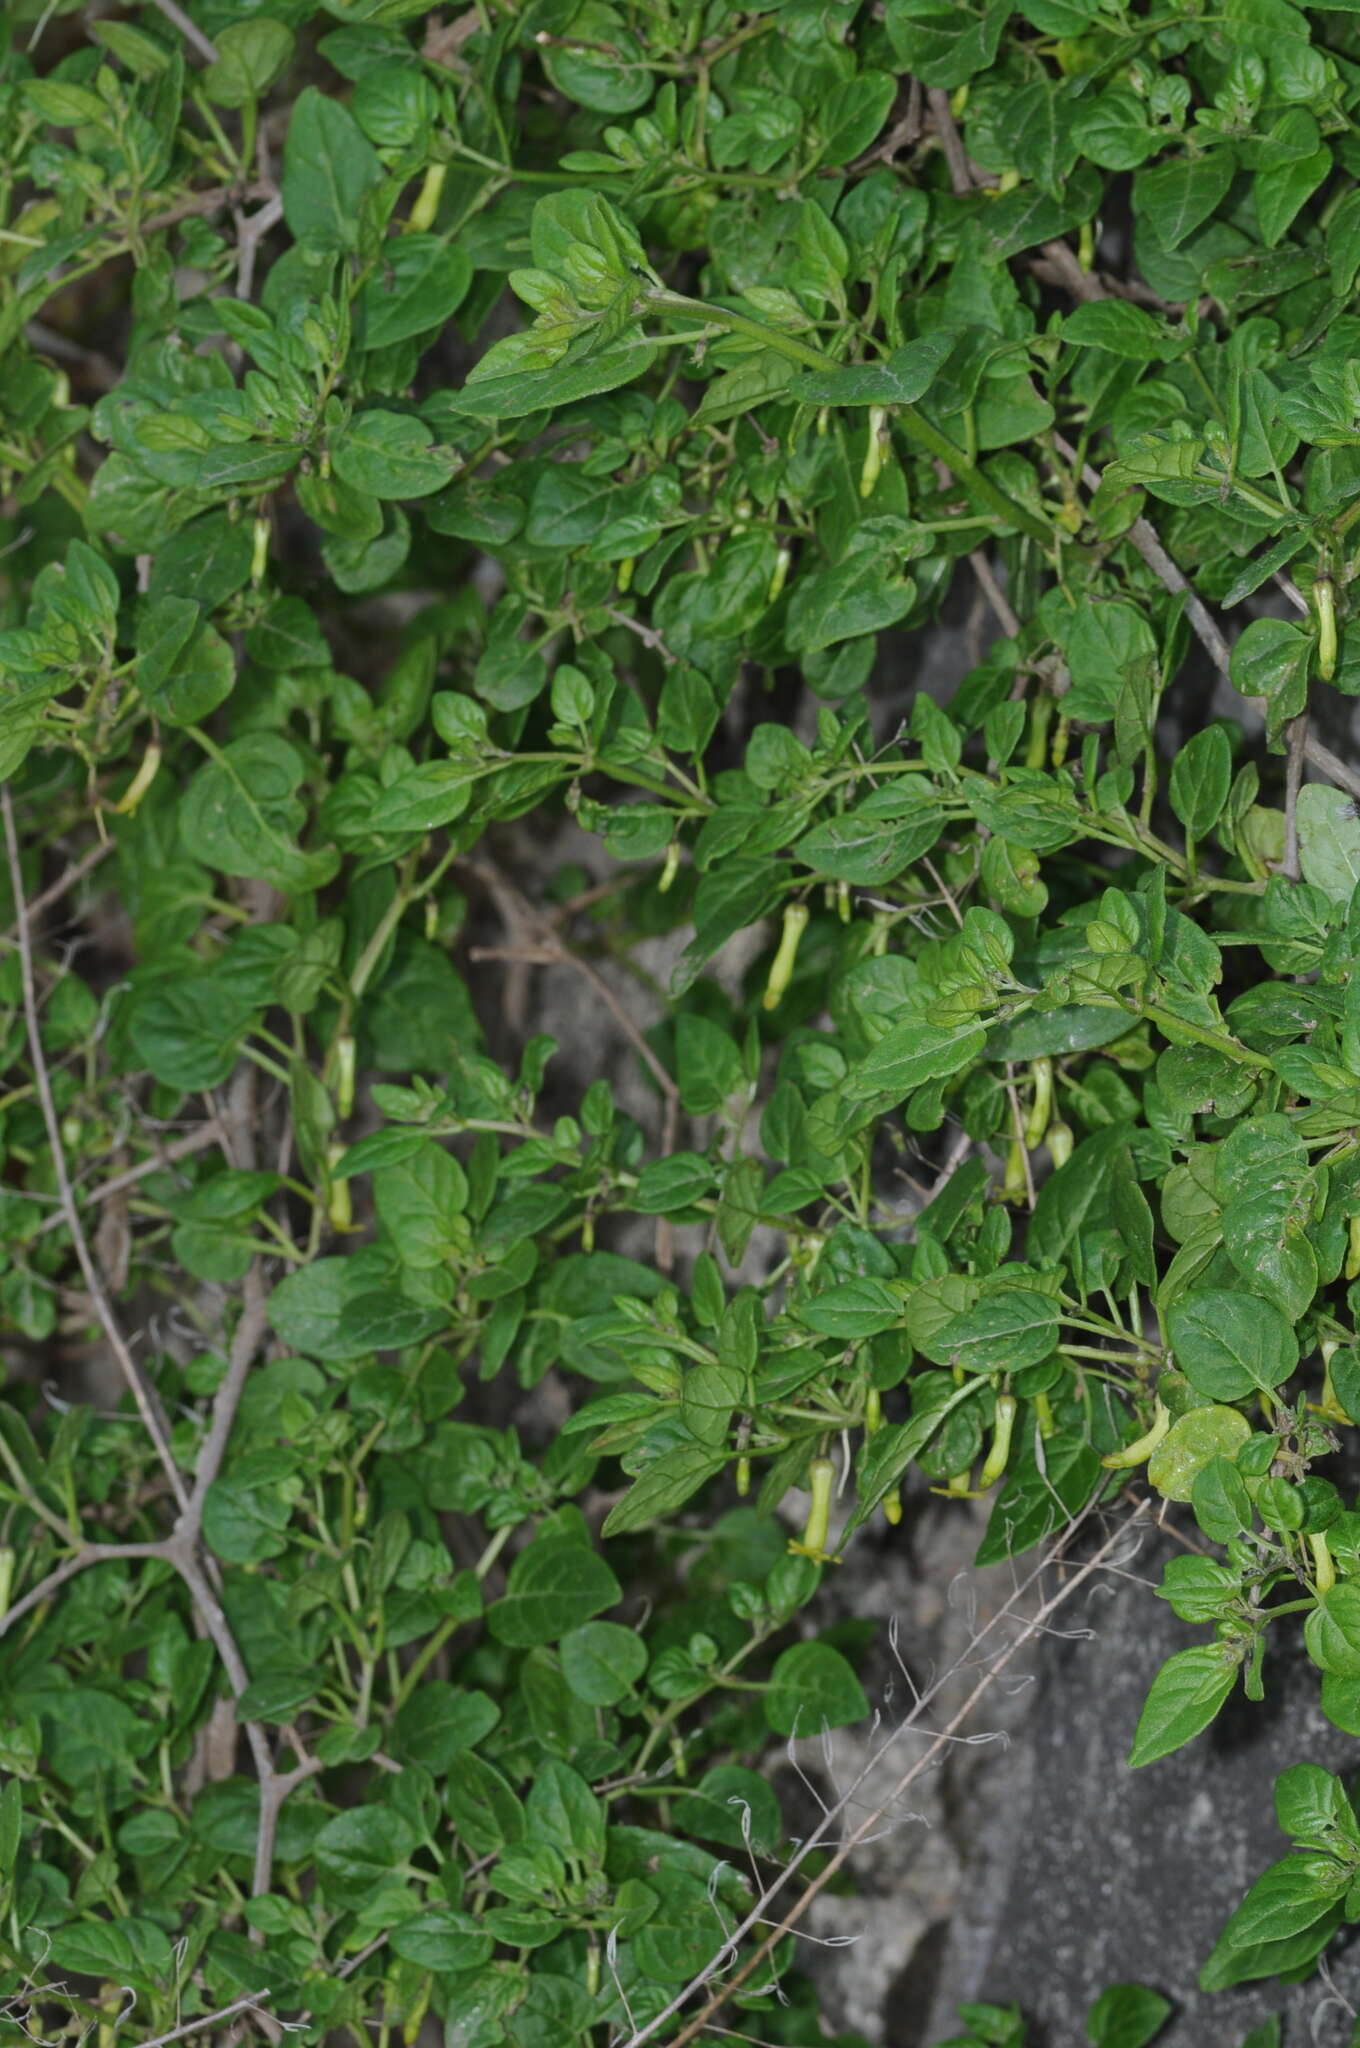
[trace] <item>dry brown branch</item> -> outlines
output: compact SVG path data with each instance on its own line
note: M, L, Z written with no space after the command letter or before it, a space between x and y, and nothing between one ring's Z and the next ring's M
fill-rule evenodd
M1008 637L1015 638L1021 633L1021 622L1000 586L983 550L976 550L969 554L969 563L995 617Z
M220 1141L221 1134L215 1122L205 1122L159 1149L154 1155L96 1185L87 1191L74 1190L85 1207L96 1207L147 1177ZM66 1220L62 1211L57 1210L40 1225L34 1235L39 1237L62 1225Z
M139 2045L139 2048L167 2048L167 2044L180 2040L190 2035L204 2031L244 2013L256 2013L272 1995L271 1990L267 1988L243 1996L228 2006L190 2020Z
M200 1450L195 1469L192 1493L186 1513L196 1532L201 1525L204 1497L220 1471L249 1370L267 1329L267 1295L259 1260L253 1262L244 1279L242 1312L232 1337L227 1370L215 1397L209 1428Z
M614 622L632 632L652 651L658 654L665 665L674 666L678 658L669 648L663 638L656 630L616 607L606 605L601 607Z
M976 188L971 166L949 103L949 93L941 87L931 87L927 93L927 101L935 133L945 157L954 193L962 195Z
M6 784L0 791L7 860L16 916L23 1006L35 1082L50 1149L60 1202L83 1278L106 1339L181 1509L188 1508L188 1495L171 1450L168 1430L158 1397L138 1366L125 1340L86 1240L71 1184L41 1036L29 918L10 791Z
M1080 301L1091 302L1111 295L1104 283L1082 267L1075 253L1065 241L1055 239L1042 245L1044 267L1050 269L1056 281Z
M242 301L248 301L252 295L256 260L260 243L283 218L283 200L276 191L255 214L248 216L238 209L235 215L237 230L237 275L235 296Z
M457 59L464 43L477 33L482 24L477 8L472 8L448 25L438 26L432 21L421 51L422 58L428 63L446 65L450 59ZM455 65L448 68L462 68Z
M1165 549L1148 519L1139 517L1128 530L1127 539L1167 591L1184 596L1186 618L1223 679L1232 686L1229 643L1201 599ZM1303 757L1322 777L1360 799L1360 774L1309 733L1303 742ZM1077 451L1058 433L1053 434L1053 445L1068 461L1077 462ZM1090 491L1100 486L1100 475L1088 464L1082 470L1082 481ZM1237 692L1257 710L1263 709L1263 700Z
M1299 880L1301 876L1297 806L1308 741L1308 715L1306 709L1286 724L1285 848L1281 871L1288 879Z
M0 1637L4 1636L28 1613L40 1606L73 1577L99 1564L132 1558L158 1558L164 1555L164 1544L158 1542L126 1544L86 1544L57 1566L25 1594L11 1604L0 1618Z
M206 1492L220 1468L249 1367L265 1331L265 1295L258 1263L247 1276L244 1304L231 1347L227 1374L215 1397L190 1492L172 1454L161 1406L132 1356L90 1252L71 1185L41 1035L28 906L25 895L11 794L7 785L0 788L7 865L16 913L21 985L30 1056L57 1180L60 1205L95 1313L153 1445L180 1512L170 1536L155 1543L82 1545L0 1616L0 1636L85 1568L119 1558L157 1559L170 1565L182 1578L204 1632L215 1648L234 1698L239 1698L250 1679L218 1595L215 1565L199 1556ZM290 1789L316 1767L309 1758L292 1774L276 1774L267 1736L260 1724L247 1720L245 1730L260 1783L261 1813L256 1870L267 1884L278 1810Z
M174 26L194 50L210 65L218 61L218 48L199 28L185 11L177 4L177 0L155 0L155 4L168 21Z
M252 182L244 186L222 185L187 196L170 207L140 223L140 232L146 234L162 230L188 218L210 214L235 203L270 198L273 187L259 182Z

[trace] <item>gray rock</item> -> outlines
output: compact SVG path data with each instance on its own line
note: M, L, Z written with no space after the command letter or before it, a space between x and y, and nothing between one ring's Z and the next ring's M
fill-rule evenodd
M922 2030L919 2001L895 1997L881 2037L889 2048L918 2048L953 2031L956 2001L966 1997L1018 2002L1032 2019L1034 2048L1064 2048L1086 2040L1085 2017L1093 1998L1112 1981L1153 1984L1173 2000L1176 2011L1157 2048L1231 2048L1271 2013L1284 2013L1288 2048L1335 2048L1351 2039L1352 2019L1317 1979L1291 1988L1268 1984L1205 1996L1196 1989L1197 1973L1246 1887L1288 1847L1273 1818L1272 1787L1277 1772L1303 1759L1344 1774L1356 1765L1356 1743L1326 1722L1318 1705L1318 1678L1297 1637L1280 1632L1266 1666L1266 1700L1255 1705L1237 1693L1209 1732L1177 1754L1134 1773L1125 1761L1148 1683L1163 1659L1207 1633L1179 1621L1144 1585L1110 1579L1111 1590L1075 1618L1095 1629L1096 1641L1051 1636L1042 1649L1036 1698L1020 1746L992 1773L988 1791L992 1813L970 1845L959 1842L966 1873L978 1869L982 1888L962 1901L939 1963L927 2029ZM1360 2006L1360 1949L1341 1938L1330 1950L1331 1975L1340 1998ZM1149 1544L1133 1569L1157 1580L1162 1561Z

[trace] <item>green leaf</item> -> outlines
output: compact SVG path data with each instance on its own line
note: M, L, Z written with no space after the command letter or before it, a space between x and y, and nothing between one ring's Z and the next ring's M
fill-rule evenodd
M602 1527L606 1537L631 1531L666 1516L689 1500L700 1487L727 1463L727 1450L716 1451L699 1442L686 1442L661 1453L648 1463L622 1500L612 1508Z
M1064 339L1073 344L1098 348L1125 359L1142 362L1157 361L1177 351L1176 336L1168 334L1165 326L1142 308L1121 300L1107 299L1082 304L1065 317L1062 330Z
M969 1372L1018 1371L1047 1359L1059 1340L1059 1314L1052 1298L1031 1289L1004 1289L984 1297L975 1307L950 1320L935 1339L939 1355Z
M763 1695L766 1721L774 1733L784 1736L816 1737L824 1729L849 1725L868 1717L869 1705L856 1674L842 1655L827 1643L813 1641L793 1645L778 1657Z
M1305 1643L1311 1658L1321 1670L1348 1679L1360 1678L1360 1586L1353 1580L1342 1580L1320 1595L1305 1624Z
M1136 213L1146 221L1163 247L1174 251L1217 209L1232 182L1234 168L1231 150L1224 148L1203 155L1178 157L1153 169L1140 171L1133 182L1133 202Z
M221 989L204 978L157 985L135 996L129 1032L140 1060L161 1083L179 1090L212 1089L225 1082L236 1064L241 1043L252 1020L251 1007L224 1001Z
M460 415L491 421L518 418L554 407L569 405L634 382L653 366L658 352L654 343L643 336L625 338L568 362L506 374L489 374L468 382L459 390L443 394L443 402Z
M410 1820L394 1808L369 1803L337 1814L326 1822L315 1838L316 1862L326 1897L340 1908L362 1906L414 1852L419 1838Z
M1169 1310L1168 1329L1177 1364L1197 1392L1216 1402L1237 1402L1257 1390L1274 1391L1298 1365L1298 1345L1289 1321L1274 1305L1250 1294L1201 1289L1183 1297Z
M359 216L365 195L381 181L382 169L378 157L341 101L308 86L299 94L289 123L281 188L285 219L293 234L330 250L352 250L358 246Z
M1170 2000L1158 1992L1139 1984L1124 1983L1109 1986L1094 2002L1087 2016L1087 2033L1094 2048L1148 2048L1171 2016L1173 2008Z
M307 807L297 793L305 772L303 757L278 734L260 732L233 741L196 772L180 802L180 832L187 853L207 866L229 875L266 877L284 889L303 890L321 887L336 873L340 858L333 850L305 853L295 844L295 836L307 820Z
M1307 783L1299 790L1296 811L1299 840L1300 862L1304 878L1337 903L1348 903L1360 879L1360 820L1355 803L1342 792L1323 783Z
M283 23L263 15L248 21L230 23L219 30L214 38L218 57L204 72L204 87L214 104L238 109L259 98L286 67L294 49L294 33Z
M1348 1873L1330 1857L1312 1854L1291 1857L1272 1866L1258 1878L1225 1926L1217 1948L1243 1950L1298 1934L1324 1918L1348 1882Z
M1129 1759L1130 1766L1136 1768L1158 1760L1187 1744L1213 1720L1235 1687L1238 1667L1219 1645L1203 1645L1178 1652L1165 1661L1155 1677L1141 1713Z
M587 1545L540 1538L512 1563L505 1594L487 1609L487 1626L496 1640L510 1648L527 1648L556 1641L620 1600L623 1592L608 1565Z
M1134 606L1120 602L1081 605L1064 630L1064 645L1074 686L1064 704L1072 706L1070 715L1097 723L1114 715L1121 690L1134 684L1150 687L1157 670L1157 644L1145 617Z
M299 1353L327 1360L345 1360L360 1357L372 1350L411 1340L443 1324L443 1311L405 1300L386 1286L387 1268L362 1255L319 1259L287 1276L274 1290L269 1301L269 1321L283 1340Z
M945 1402L913 1416L908 1423L886 1425L865 1439L857 1465L857 1505L845 1528L844 1538L863 1525L889 1492L895 1489L915 1459L962 1403L978 1394L980 1382L966 1381Z
M332 458L336 475L353 489L380 499L418 499L429 495L447 484L457 461L453 450L437 446L431 428L414 416L382 409L358 413L332 444Z
M392 1931L391 1945L395 1954L423 1969L446 1975L470 1971L489 1961L495 1949L495 1939L469 1914L447 1906L436 1906L397 1924Z
M925 335L894 350L883 362L814 372L798 378L791 394L807 403L818 405L883 406L913 404L927 394L940 368L954 346L956 338L951 332Z
M819 875L867 887L880 887L897 878L937 842L946 821L931 784L923 778L899 778L895 787L880 790L848 810L818 824L796 842L796 857Z
M1179 752L1171 768L1169 793L1172 807L1191 839L1204 839L1218 821L1227 802L1232 779L1232 756L1227 734L1216 724L1193 736Z
M970 1022L954 1026L937 1026L918 1019L890 1029L864 1058L857 1062L846 1079L846 1092L850 1100L862 1101L878 1095L890 1095L898 1101L924 1082L953 1074L969 1064L982 1050L985 1036L981 1028Z
M359 295L356 308L365 347L384 348L415 337L431 334L449 321L468 292L474 268L464 251L435 235L408 234L388 244Z
M785 636L791 652L808 655L839 642L893 626L910 612L916 597L916 585L878 552L867 548L834 565L799 579L789 606Z
M1020 1554L1053 1533L1086 1506L1104 1480L1098 1452L1081 1436L1056 1432L1046 1439L1038 1436L1036 1422L1017 1424L1017 1441L1004 1484L997 1495L988 1527L976 1555L976 1564L987 1565Z
M1306 696L1308 668L1313 648L1313 637L1302 628L1282 619L1260 619L1250 622L1234 644L1229 662L1232 685L1244 695L1265 697L1271 733L1277 733L1283 722L1302 711Z
M375 1169L372 1188L377 1212L404 1264L416 1269L433 1268L450 1258L466 1240L461 1221L468 1197L467 1177L455 1157L434 1141L427 1140L399 1160Z
M796 1312L800 1321L821 1334L850 1341L874 1335L902 1322L903 1298L883 1281L866 1276L844 1281L821 1290L816 1296L799 1304Z
M1252 1525L1252 1506L1243 1481L1234 1464L1225 1457L1217 1456L1208 1461L1193 1478L1191 1499L1199 1526L1213 1541L1226 1542Z
M1182 1502L1195 1501L1198 1514L1199 1496L1196 1490L1201 1475L1211 1464L1232 1459L1251 1433L1250 1425L1237 1409L1213 1405L1192 1409L1175 1422L1148 1462L1147 1473L1149 1483L1166 1498Z
M631 1695L648 1662L647 1649L638 1633L611 1622L591 1621L563 1635L558 1648L564 1675L573 1695L594 1707L610 1707Z
M441 1680L425 1681L402 1707L393 1721L392 1746L398 1759L439 1773L457 1767L464 1753L490 1733L500 1720L500 1711L489 1695L478 1690L466 1691Z

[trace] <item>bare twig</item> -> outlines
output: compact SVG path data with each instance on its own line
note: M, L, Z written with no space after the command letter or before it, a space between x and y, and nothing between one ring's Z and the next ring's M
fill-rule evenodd
M235 185L222 185L189 195L172 206L140 223L141 233L146 234L164 229L191 217L211 214L234 203L270 198L273 187L253 181L243 187Z
M1140 516L1129 529L1127 538L1166 590L1184 597L1185 614L1194 632L1223 679L1233 686L1228 642L1209 611L1165 549L1149 521ZM1323 777L1360 799L1360 774L1309 733L1303 743L1303 757ZM1076 450L1058 433L1053 434L1053 445L1068 460L1077 461ZM1081 479L1092 491L1100 485L1099 473L1086 464ZM1238 692L1244 700L1260 710L1264 701Z
M187 1510L188 1518L196 1533L201 1524L205 1495L220 1471L249 1370L267 1328L267 1295L258 1259L249 1267L244 1282L242 1312L232 1339L227 1370L215 1396L210 1424L196 1463L192 1495Z
M88 1191L77 1191L85 1207L95 1207L147 1177L220 1141L221 1134L215 1122L205 1122L164 1146L154 1155L96 1185ZM39 1226L34 1235L39 1237L62 1225L66 1220L63 1211L57 1210Z
M658 631L615 607L607 605L601 607L614 622L632 632L668 666L675 665L677 658Z
M173 25L190 45L209 65L218 62L218 51L216 45L197 26L176 0L155 0L155 4L168 21Z
M260 1816L258 1824L252 1883L252 1896L263 1896L270 1889L279 1815L286 1799L296 1787L318 1773L323 1767L319 1758L306 1756L289 1772L281 1774L271 1769L260 1781ZM251 1941L257 1944L264 1940L263 1930L252 1928Z
M948 167L952 188L956 194L965 194L975 189L971 166L950 107L948 92L939 86L927 90L927 100L934 128Z
M271 1990L266 1988L256 1992L246 1994L228 2006L190 2020L139 2045L139 2048L167 2048L167 2044L206 2030L241 2014L256 2012L272 1995Z
M25 338L36 351L79 365L89 382L105 391L112 390L121 380L122 372L107 357L74 341L69 337L37 320L28 322ZM100 852L111 850L105 846Z
M984 551L979 549L969 554L969 562L994 615L1008 637L1015 638L1021 633L1021 622L999 584Z
M11 1604L0 1618L0 1637L4 1636L27 1613L40 1606L72 1578L99 1564L133 1558L164 1557L164 1545L158 1542L126 1544L86 1544L57 1566L25 1594Z
M457 68L464 68L456 62L463 45L483 25L477 8L472 8L448 25L436 26L432 23L421 50L424 62ZM454 60L454 64L449 66L449 59Z
M256 261L260 243L283 218L283 200L276 192L255 214L248 216L238 209L235 216L237 227L237 276L235 297L241 301L248 301L252 294Z
M114 850L114 841L97 843L78 859L70 864L57 880L31 899L28 904L30 930L35 919L63 897ZM2 936L6 939L17 940L18 927L16 923Z
M1057 279L1072 296L1084 302L1097 301L1109 295L1102 281L1083 268L1075 253L1065 241L1056 239L1042 244L1042 254Z
M1286 723L1285 732L1287 746L1285 804L1285 848L1281 871L1286 878L1298 881L1301 877L1297 809L1308 739L1308 714L1306 709Z
M40 1029L29 919L10 791L7 784L0 789L7 860L17 920L17 935L23 1002L31 1060L61 1203L81 1272L102 1329L181 1510L188 1507L188 1495L171 1450L168 1431L157 1395L142 1373L125 1340L87 1243L72 1189Z
M876 162L892 162L900 150L913 147L920 139L923 128L923 92L920 80L913 76L908 83L905 110L883 138L867 150L848 167L851 173L863 173Z

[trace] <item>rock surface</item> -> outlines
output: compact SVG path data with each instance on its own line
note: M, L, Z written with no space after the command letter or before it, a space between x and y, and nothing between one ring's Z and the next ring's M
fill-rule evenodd
M1159 1763L1133 1773L1124 1762L1149 1680L1164 1657L1206 1636L1180 1620L1143 1585L1111 1579L1112 1594L1087 1606L1096 1642L1049 1639L1042 1650L1036 1699L1025 1731L1023 1772L1011 1789L998 1782L1001 1841L977 1845L1007 1867L1007 1881L990 1902L986 1946L960 1928L944 1994L1018 2001L1033 2019L1034 2048L1062 2048L1085 2039L1085 2011L1102 1988L1118 1980L1151 1983L1172 1998L1177 2009L1157 2048L1228 2048L1273 2012L1284 2013L1286 2048L1333 2048L1350 2040L1353 2021L1316 1978L1295 1988L1264 1984L1206 1996L1195 1989L1198 1971L1246 1888L1287 1846L1273 1819L1272 1786L1278 1771L1303 1759L1347 1775L1357 1765L1356 1743L1325 1720L1318 1705L1318 1677L1297 1636L1281 1636L1266 1667L1266 1700L1254 1705L1238 1692L1206 1736ZM1335 1990L1353 2006L1360 2003L1360 1952L1339 1941L1330 1954ZM926 2037L887 2022L881 2037L889 2048L910 2048L948 2033L952 2015L937 2009ZM1133 1569L1156 1580L1162 1559L1150 1543Z
M1163 1658L1205 1637L1153 1596L1170 1545L1153 1536L1073 1607L989 1697L972 1732L1004 1739L951 1747L946 1763L910 1788L911 1810L855 1860L859 1894L822 1902L812 1926L820 1937L858 1933L855 1947L822 1951L815 1964L834 2022L888 2048L927 2048L957 2032L956 2006L966 1998L1019 2003L1031 2023L1030 2048L1079 2048L1091 2002L1112 1982L1142 1982L1164 1991L1176 2008L1156 2048L1235 2048L1271 2014L1284 2015L1284 2048L1344 2048L1360 2004L1360 1944L1332 1944L1330 1982L1252 1985L1208 1996L1197 1991L1197 1973L1245 1889L1287 1846L1273 1819L1272 1786L1278 1771L1303 1759L1348 1776L1358 1762L1355 1742L1329 1724L1318 1707L1318 1678L1297 1636L1278 1631L1260 1705L1237 1694L1208 1733L1174 1756L1134 1773L1125 1762L1148 1684ZM882 1622L879 1699L889 1678L888 1617L895 1612L899 1645L914 1645L913 1671L952 1659L1011 1589L1008 1572L965 1573L978 1524L954 1508L928 1516L913 1553L885 1548L858 1612ZM863 1753L839 1736L833 1782Z

